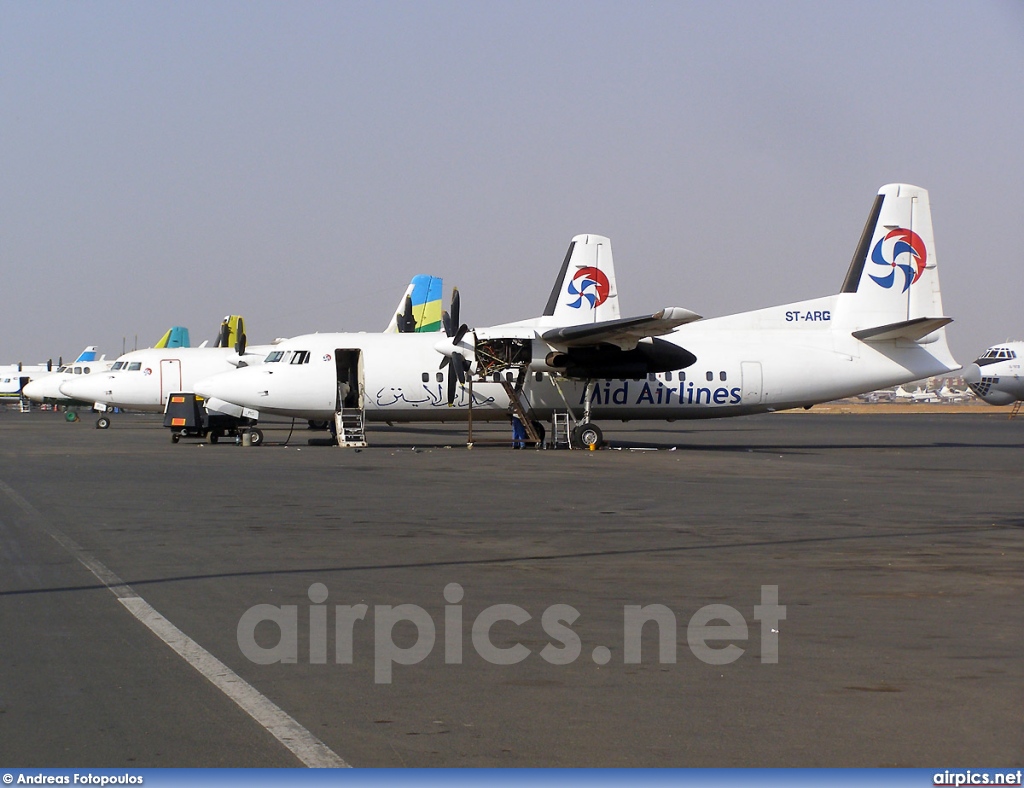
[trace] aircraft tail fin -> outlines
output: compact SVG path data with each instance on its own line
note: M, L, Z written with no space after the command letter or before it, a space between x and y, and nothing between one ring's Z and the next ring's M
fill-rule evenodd
M88 362L93 362L97 360L97 346L87 346L72 363L76 364Z
M240 343L244 343L244 321L241 315L229 315L224 318L220 326L216 342L214 347L237 347Z
M879 189L841 290L847 315L858 330L889 326L922 319L935 320L943 316L928 190L907 184L889 184Z
M619 319L620 312L611 245L609 238L590 234L576 235L572 240L544 311L542 315L558 318L560 323L570 325Z
M176 326L169 329L154 346L154 348L186 348L190 347L189 340L189 333L186 327Z
M441 277L421 274L414 276L402 297L385 333L427 333L440 331L442 326L441 320L443 281Z

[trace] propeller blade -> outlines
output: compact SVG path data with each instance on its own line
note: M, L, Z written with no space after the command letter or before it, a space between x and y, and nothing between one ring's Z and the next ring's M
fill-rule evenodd
M459 327L456 332L453 338L453 345L458 345L459 343L468 331L469 330L467 325L463 323Z
M450 315L452 325L456 326L460 325L460 304L461 300L459 292L457 288L454 288L452 295Z
M447 378L447 402L449 406L454 404L456 393L456 376L454 375L450 366Z
M413 311L413 305L411 296L407 295L405 301L404 311L399 317L397 324L399 333L411 333L415 331L415 319Z
M442 325L445 332L446 336L451 337L452 335L452 323L450 314L447 310L443 310L441 315L442 321Z
M452 354L451 361L451 366L459 382L464 385L466 381L466 372L469 366L461 353L456 352Z

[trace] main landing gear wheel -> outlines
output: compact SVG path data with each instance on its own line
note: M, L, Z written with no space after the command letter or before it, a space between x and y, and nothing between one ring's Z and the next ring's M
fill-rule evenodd
M109 417L105 416L102 416L97 419L96 424L96 429L107 429L110 427L111 421Z
M249 432L251 446L257 446L262 445L264 439L264 435L262 431L258 429L254 428Z
M546 431L543 425L538 421L534 421L533 424L534 429L539 439L539 442L528 444L534 448L543 448L546 435Z
M572 432L572 437L577 448L588 449L599 449L603 444L603 436L602 432L598 426L592 423L586 422L582 422L576 426Z

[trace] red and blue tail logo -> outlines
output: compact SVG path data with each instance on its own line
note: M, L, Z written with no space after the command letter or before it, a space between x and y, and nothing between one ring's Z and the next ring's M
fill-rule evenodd
M605 302L609 295L610 287L607 277L602 271L594 267L583 267L576 272L569 284L567 290L570 295L576 297L575 301L571 301L567 305L573 308L581 308L585 301L592 310Z
M927 251L923 241L919 235L908 229L898 228L891 231L878 241L871 253L871 262L891 269L886 276L869 275L871 279L884 288L892 288L895 282L897 268L902 271L905 277L902 293L906 292L910 286L919 280L925 269L927 261ZM905 254L910 256L900 262L900 257Z

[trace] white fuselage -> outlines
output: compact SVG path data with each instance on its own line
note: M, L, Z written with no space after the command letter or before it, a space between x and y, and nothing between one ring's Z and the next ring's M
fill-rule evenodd
M68 396L61 391L61 386L71 381L93 374L102 374L109 371L114 362L102 360L91 362L70 364L50 373L34 378L23 390L24 395L35 402L40 403L71 404L79 401ZM81 402L92 402L92 400L81 400Z
M698 360L686 369L652 375L642 380L598 380L592 392L592 420L683 419L723 417L805 406L948 372L959 367L949 355L944 339L931 343L899 342L867 343L850 335L861 325L848 324L843 294L810 301L690 323L661 338L692 352ZM419 335L314 334L294 338L274 348L285 353L283 361L234 371L198 382L196 392L269 414L315 419L330 419L337 407L337 350L358 349L362 352L362 404L369 422L457 421L468 417L469 391L461 385L453 407L447 404L446 387L435 337ZM579 416L584 407L585 382L555 377L534 365L523 388L537 417L548 420L553 412L568 407ZM492 379L473 383L474 419L505 419L509 404L504 388ZM308 362L287 363L292 351L308 351ZM534 359L538 359L546 344L536 339Z
M240 358L233 348L200 348L148 349L133 351L119 357L108 372L73 378L60 385L61 394L78 401L94 403L105 406L153 412L162 412L170 392L193 391L196 380L237 368ZM259 363L265 355L267 348L253 348L253 354L246 353L246 362Z
M0 366L0 398L19 398L23 393L23 388L32 380L51 373L52 369L45 364L37 365L12 364Z

